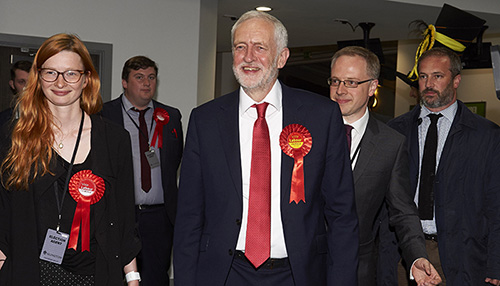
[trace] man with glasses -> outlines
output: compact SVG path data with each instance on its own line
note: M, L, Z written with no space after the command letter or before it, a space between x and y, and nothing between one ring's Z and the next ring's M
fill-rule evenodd
M461 60L453 51L440 47L426 51L418 60L418 82L421 105L389 122L389 125L408 138L406 147L411 159L409 167L412 195L418 206L419 214L426 240L426 245L429 258L439 271L444 273L442 285L462 286L469 285L500 285L500 128L494 123L470 111L465 104L457 99L457 89L461 81Z
M136 220L143 248L137 258L143 286L158 285L169 285L169 278L168 271L170 267L173 232L177 203L177 172L183 152L183 135L181 123L181 115L178 109L164 105L152 99L156 92L158 68L155 62L144 56L135 56L125 62L122 72L122 84L124 93L118 98L105 104L101 114L122 126L129 132L131 138L135 185Z
M341 49L334 54L331 65L331 76L328 80L330 87L330 97L339 104L345 125L355 186L355 197L360 231L359 250L358 285L377 285L377 269L379 221L382 215L387 216L387 206L391 224L396 231L404 258L411 266L412 273L419 285L436 285L442 280L427 259L423 233L419 222L417 210L412 198L409 182L408 159L404 145L405 138L375 118L368 110L368 102L377 89L380 66L377 56L365 48L352 46Z

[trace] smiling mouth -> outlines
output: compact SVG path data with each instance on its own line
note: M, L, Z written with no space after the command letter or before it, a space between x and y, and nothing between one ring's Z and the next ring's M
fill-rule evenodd
M339 104L344 104L350 102L350 100L342 99L336 99L336 102Z
M53 90L52 92L56 95L62 96L65 95L69 93L69 91L59 91Z
M257 67L243 67L243 70L246 71L256 71L261 70Z

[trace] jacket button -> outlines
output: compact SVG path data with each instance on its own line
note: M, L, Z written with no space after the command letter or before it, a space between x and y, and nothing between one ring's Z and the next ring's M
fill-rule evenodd
M229 249L228 253L231 257L233 255L233 251L230 249Z
M110 226L114 226L114 223L112 222L110 222Z
M236 223L239 227L241 224L241 220L240 219L236 219Z
M119 259L119 256L117 255L116 254L115 259Z

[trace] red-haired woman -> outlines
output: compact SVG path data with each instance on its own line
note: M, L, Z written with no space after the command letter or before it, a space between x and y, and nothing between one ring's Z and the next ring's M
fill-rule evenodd
M130 285L138 285L139 280L135 258L141 247L135 229L133 185L130 140L125 131L103 120L97 113L102 107L99 78L87 49L77 36L65 34L57 34L45 41L37 52L29 76L28 83L17 103L21 115L7 127L10 134L0 145L3 151L2 166L2 187L0 194L0 285L123 285L123 278L125 273Z

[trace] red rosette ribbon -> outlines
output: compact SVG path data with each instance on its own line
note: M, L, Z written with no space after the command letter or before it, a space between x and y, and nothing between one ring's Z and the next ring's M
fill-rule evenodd
M169 115L167 111L161 108L156 108L154 111L153 117L156 122L156 126L153 135L151 143L151 147L156 145L156 141L158 141L158 148L162 148L163 138L163 126L167 124L169 121Z
M70 194L77 204L72 224L68 246L68 249L72 248L76 251L80 229L81 225L82 251L90 251L90 205L98 202L103 196L105 189L105 184L102 178L93 174L91 170L83 170L73 175L69 183L69 190Z
M291 184L290 199L289 203L295 202L297 204L301 201L305 202L304 179L303 161L305 156L308 154L312 146L312 138L310 133L304 126L297 124L290 124L283 129L280 136L280 145L283 152L294 159L294 165Z

